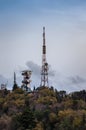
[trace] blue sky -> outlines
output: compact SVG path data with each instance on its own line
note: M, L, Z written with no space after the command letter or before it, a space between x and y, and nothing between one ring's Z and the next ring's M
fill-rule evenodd
M46 33L47 55L47 60L51 66L52 67L52 71L56 72L54 76L50 78L50 83L54 86L59 89L64 89L68 91L72 91L77 90L86 89L86 62L84 58L86 57L86 0L31 0L0 0L0 62L0 74L7 78L11 79L14 71L16 71L18 76L20 75L20 70L21 70L28 67L26 64L28 61L32 66L36 66L37 67L31 68L31 66L29 67L35 71L33 71L33 84L36 82L37 78L34 72L36 72L34 69L40 68L41 64L42 38L42 29L44 25L46 28ZM40 80L38 75L38 81Z

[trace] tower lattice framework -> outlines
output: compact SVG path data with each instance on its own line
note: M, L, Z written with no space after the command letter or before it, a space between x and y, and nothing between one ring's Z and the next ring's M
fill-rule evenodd
M41 75L41 86L48 87L49 86L48 79L48 68L49 70L48 65L46 58L46 48L45 35L45 27L43 27L43 40L42 53L42 62Z
M30 84L31 80L30 80L32 72L33 71L27 70L26 70L22 71L22 73L23 79L21 88L26 91L29 92L31 92Z

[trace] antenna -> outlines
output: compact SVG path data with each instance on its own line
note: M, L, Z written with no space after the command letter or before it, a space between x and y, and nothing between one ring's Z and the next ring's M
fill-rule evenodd
M16 73L14 71L14 84L16 84Z
M23 90L28 91L26 92L31 92L30 84L31 80L30 80L32 72L33 71L28 70L24 70L23 72L22 70L23 81L22 82L22 86L21 86Z
M40 86L48 87L49 86L48 83L48 64L46 60L46 49L45 36L45 27L43 27L43 40L42 53L42 62L41 75L41 85Z

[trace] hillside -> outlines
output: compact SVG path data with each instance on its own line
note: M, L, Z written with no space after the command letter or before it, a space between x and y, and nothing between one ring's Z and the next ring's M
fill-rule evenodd
M74 92L70 94L67 94L66 91L60 91L54 90L54 88L53 87L49 88L45 87L40 87L42 88L37 88L37 89L30 93L25 93L22 89L18 88L12 92L7 91L9 90L4 90L0 91L0 130L85 130L86 128L86 91L84 90L83 90L79 92Z

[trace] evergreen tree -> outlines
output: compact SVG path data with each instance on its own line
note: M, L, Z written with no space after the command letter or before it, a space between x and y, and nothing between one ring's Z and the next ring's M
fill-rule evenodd
M14 120L14 125L15 129L13 130L17 129L15 130L24 130L28 129L32 130L36 125L35 118L34 117L34 113L30 110L29 106L28 108L27 106L21 115L17 115L15 119Z
M20 123L21 121L22 127L25 129L23 130L28 129L32 130L32 128L34 128L36 124L33 112L28 108L26 108L23 113L22 112Z

